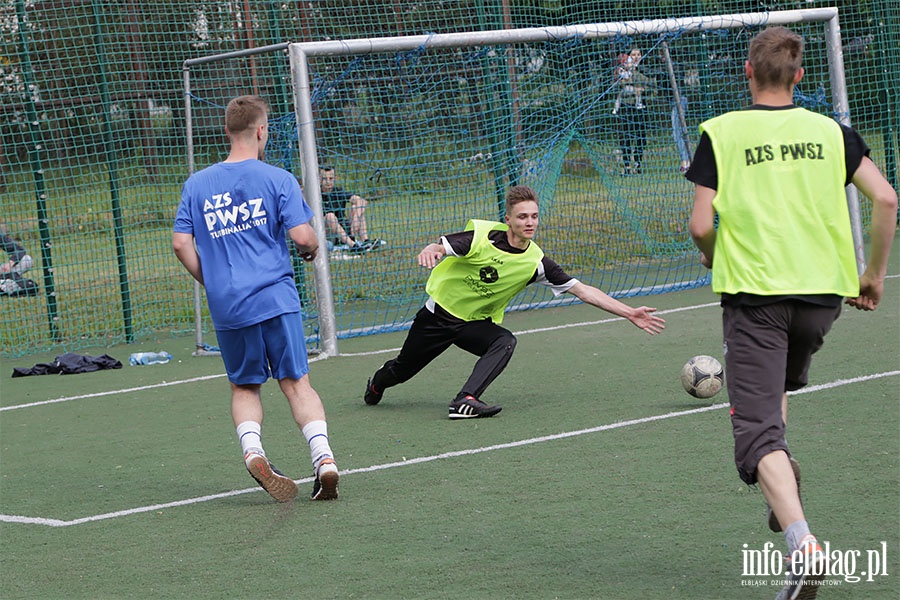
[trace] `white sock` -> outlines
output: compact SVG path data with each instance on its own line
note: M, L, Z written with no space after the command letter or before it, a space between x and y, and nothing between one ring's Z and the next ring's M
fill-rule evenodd
M310 448L311 458L314 469L317 470L323 459L329 458L333 458L333 454L329 444L326 421L322 420L312 421L302 428L302 432L306 439Z
M265 456L261 441L261 424L251 421L245 421L238 425L236 429L244 456L251 452Z

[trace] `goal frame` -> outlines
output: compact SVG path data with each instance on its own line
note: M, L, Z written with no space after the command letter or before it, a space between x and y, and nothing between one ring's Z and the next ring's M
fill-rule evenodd
M288 42L185 60L183 67L187 164L189 175L195 171L191 90L191 66L268 53L284 52L288 55L305 198L314 212L313 226L321 248L328 247L318 174L319 167L308 60L313 57L358 55L444 48L476 47L522 43L557 42L567 40L613 38L619 36L658 34L704 30L738 29L742 27L817 22L824 22L826 51L832 97L832 109L838 122L850 126L849 105L837 6L817 8L648 20L637 20L562 26L351 39L308 42ZM318 341L322 357L338 355L336 316L328 253L320 252L312 264L318 315ZM862 273L865 268L864 247L858 192L851 184L846 190L858 271ZM194 301L196 348L194 355L219 355L203 341L202 291L199 283L194 282Z
M837 7L679 18L515 29L293 43L288 45L305 196L316 215L314 225L321 244L326 240L318 175L318 163L308 61L309 57L358 55L419 50L558 41L577 38L586 39L608 38L623 35L654 34L705 29L732 29L749 26L778 25L806 22L824 22L829 73L834 111L842 124L850 125L849 108ZM325 356L338 355L335 311L327 253L320 253L314 261L318 304L320 341ZM852 185L846 189L858 269L861 274L865 267L858 193Z

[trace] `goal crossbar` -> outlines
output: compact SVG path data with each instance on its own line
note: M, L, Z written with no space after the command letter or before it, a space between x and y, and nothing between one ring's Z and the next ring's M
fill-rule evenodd
M289 44L291 52L301 52L307 56L330 56L373 53L394 52L419 48L428 49L491 45L503 45L515 43L555 42L571 39L595 39L638 34L643 35L693 31L701 29L712 30L750 26L779 25L801 22L817 22L828 21L838 16L838 8L826 7L759 13L741 13L711 16L613 22L546 27L414 35L306 42L297 42Z
M318 174L318 163L312 107L312 92L307 59L317 56L339 56L435 49L563 41L567 40L608 38L626 35L642 35L703 30L718 30L752 26L777 25L805 22L824 22L833 106L838 121L849 126L849 109L837 7L650 20L613 22L549 27L498 30L290 43L288 48L295 101L295 112L300 148L304 194L317 216L314 222L317 236L322 241L326 239ZM314 262L319 316L320 341L325 356L338 354L335 310L327 252L321 252ZM846 191L859 273L865 269L859 201L856 189L851 184Z

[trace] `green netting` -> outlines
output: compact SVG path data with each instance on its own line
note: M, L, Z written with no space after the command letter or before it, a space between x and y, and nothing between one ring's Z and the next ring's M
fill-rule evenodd
M695 263L686 229L691 189L679 174L679 120L683 115L689 147L695 143L697 122L747 102L741 65L753 27L665 36L621 36L603 41L563 40L553 43L316 59L312 63L319 162L335 165L342 186L368 199L369 233L389 241L380 253L331 262L339 331L344 335L389 329L408 321L422 300L424 275L413 261L418 249L441 233L460 229L468 217L496 218L502 187L516 181L536 186L545 202L540 242L571 273L610 292L624 293L692 283L704 275ZM188 169L183 68L184 60L285 42L451 32L779 10L830 5L826 2L528 2L497 0L442 2L335 1L139 2L1 0L0 5L0 217L8 232L33 256L38 295L0 298L0 351L5 355L153 338L195 330L193 284L170 251L171 222ZM873 148L873 158L896 184L899 1L840 3L841 30L852 121ZM273 104L273 124L268 159L300 174L290 74L284 50L191 67L191 106L195 168L202 168L226 155L221 110L233 95L259 92ZM643 49L645 74L654 82L646 94L647 148L640 175L624 175L619 149L620 116L612 114L617 92L614 71L619 55L635 44ZM831 97L821 23L796 26L808 37L807 76L798 90L798 103L830 115ZM312 273L298 262L297 280L305 299L308 333L314 339L317 323ZM673 91L665 51L687 105L673 120ZM528 307L551 300L542 291L528 291L517 302Z

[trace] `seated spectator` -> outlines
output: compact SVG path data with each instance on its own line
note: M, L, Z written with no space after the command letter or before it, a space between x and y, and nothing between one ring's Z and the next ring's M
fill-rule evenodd
M24 278L22 274L30 270L33 266L33 259L26 251L24 247L7 234L6 226L0 223L0 246L8 255L9 259L0 265L0 295L32 295L37 292L37 286L34 281Z
M332 236L332 242L336 245L346 245L350 253L361 253L379 249L387 243L379 238L369 239L365 214L367 206L367 200L358 195L352 194L336 186L336 178L334 166L322 166L319 171L324 219L327 233Z

